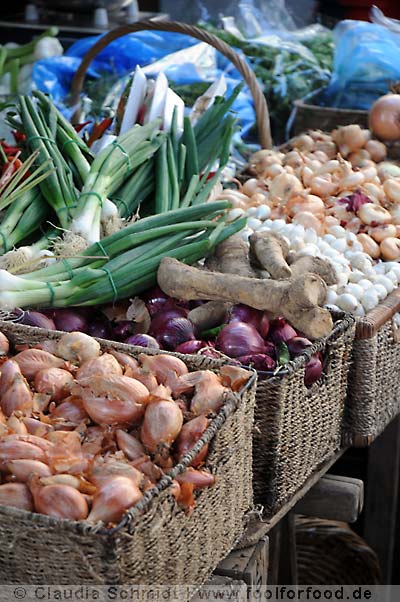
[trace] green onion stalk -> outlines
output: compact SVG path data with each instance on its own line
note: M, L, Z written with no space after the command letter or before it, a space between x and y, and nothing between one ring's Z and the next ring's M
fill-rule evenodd
M55 266L36 271L30 278L16 276L0 269L0 303L2 308L7 309L15 307L42 307L46 306L63 307L102 304L112 302L139 294L155 283L158 266L163 257L174 257L186 263L193 263L207 256L216 245L244 227L246 220L241 219L226 225L223 218L215 220L208 220L186 223L186 227L178 228L176 223L170 223L170 229L161 230L158 237L151 240L152 233L149 229L149 240L132 246L121 253L116 254L116 248L112 249L114 242L123 245L123 239L113 239L114 234L104 239L113 256L103 260L94 259L83 268L68 266L59 272L59 280L40 280L41 275Z

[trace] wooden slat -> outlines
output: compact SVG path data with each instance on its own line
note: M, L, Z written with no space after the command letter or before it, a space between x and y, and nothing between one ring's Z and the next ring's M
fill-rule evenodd
M329 474L322 477L296 505L295 510L296 513L324 519L341 521L351 523L356 521L363 508L364 490L363 480Z
M239 581L220 575L211 575L210 578L199 591L200 595L196 594L191 600L191 602L200 602L209 599L209 600L218 599L235 600L235 602L248 602L247 593L247 586L243 581ZM207 598L207 594L215 592L216 596L209 595ZM217 592L222 592L220 597L218 597ZM221 596L225 593L225 598Z
M292 585L296 585L298 581L297 576L296 535L294 517L294 511L290 511L282 520L280 526L280 544L279 567L278 574L279 584Z
M265 536L255 545L245 548L233 550L218 566L214 572L215 575L225 576L238 581L242 581L252 588L254 599L258 599L256 596L259 590L261 595L261 589L267 585L267 580L269 560L269 536Z
M383 583L393 583L392 578L393 557L395 544L395 538L396 514L398 503L400 462L400 417L396 417L368 450L368 470L366 486L364 530L364 537L366 541L378 555L381 566L383 578Z

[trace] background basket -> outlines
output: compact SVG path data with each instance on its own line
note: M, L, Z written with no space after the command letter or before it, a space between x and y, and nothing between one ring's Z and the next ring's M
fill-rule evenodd
M193 513L189 515L179 508L169 492L170 479L166 478L159 482L158 487L147 492L139 503L127 513L119 525L112 530L99 529L81 521L60 520L0 505L0 561L3 579L10 583L49 584L72 584L201 585L222 559L229 553L244 531L247 512L252 510L252 473L251 458L255 379L254 374L246 390L228 400L203 437L201 445L211 441L206 465L217 478L214 486L199 493ZM63 333L22 326L2 321L0 327L13 344L33 344L47 339L57 340ZM222 363L203 356L180 356L190 369L208 368L217 371ZM126 351L126 346L100 340L103 351L111 348ZM194 449L175 469L181 472L188 464L199 449ZM140 352L157 353L139 348L132 356Z
M173 21L155 21L149 20L121 26L110 31L100 38L88 51L83 58L81 63L72 80L70 104L74 107L80 105L80 96L87 70L92 60L112 41L127 34L145 30L173 32L186 34L209 44L229 59L242 75L251 92L256 113L259 140L263 148L272 148L272 142L268 106L264 95L252 70L244 60L227 44L217 36L195 26ZM79 122L79 107L72 118Z
M400 334L393 318L394 314L400 311L400 288L392 293L364 318L357 320L356 333L353 350L353 360L349 378L349 386L345 417L343 444L358 447L368 446L383 431L388 424L400 411Z
M330 585L334 584L347 585L377 585L382 584L381 572L377 555L346 523L324 520L317 518L296 517L296 541L298 576L298 585Z
M344 314L335 324L331 334L315 343L307 353L290 362L288 374L259 381L256 394L255 427L253 438L253 450L254 494L256 502L263 505L265 515L269 517L276 513L304 484L307 479L326 461L340 449L343 425L344 405L347 389L348 374L354 333L354 317ZM305 365L311 355L319 351L323 353L325 360L323 374L319 381L309 388L304 385Z

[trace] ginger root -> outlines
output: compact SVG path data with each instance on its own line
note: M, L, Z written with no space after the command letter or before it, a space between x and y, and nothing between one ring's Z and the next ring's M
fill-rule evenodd
M234 303L242 303L256 309L266 310L275 315L282 315L291 322L293 326L309 338L316 338L327 335L332 329L333 325L332 319L328 310L317 306L325 303L327 288L325 283L318 275L306 273L292 280L280 281L275 281L271 279L256 279L230 274L203 271L184 264L173 258L163 258L160 264L157 275L158 283L162 290L172 297L188 300L202 299L224 301Z
M270 274L273 279L282 280L290 278L292 274L291 269L287 264L286 259L290 250L289 244L285 238L276 233L266 232L255 232L249 237L251 257L256 260L258 264Z
M338 279L337 274L332 264L328 261L320 257L304 256L296 256L290 266L292 273L292 277L296 277L304 273L313 273L319 275L325 282L328 286L333 285L338 283Z
M251 278L256 278L257 274L250 264L248 243L244 242L238 234L230 237L218 245L215 249L213 255L207 258L205 264L208 269L214 272L229 273Z

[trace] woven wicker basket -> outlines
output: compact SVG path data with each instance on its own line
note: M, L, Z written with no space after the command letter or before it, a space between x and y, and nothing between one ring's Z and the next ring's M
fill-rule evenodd
M299 585L377 585L382 584L381 572L377 556L373 550L345 523L314 518L296 517L296 542Z
M340 449L343 424L343 418L352 345L354 337L354 319L347 315L336 321L332 334L316 342L306 353L290 363L287 375L270 377L259 381L256 394L255 427L253 438L253 452L254 494L256 502L263 505L265 515L269 517L276 513L304 484L311 475ZM323 374L319 381L309 388L304 385L305 365L311 355L319 351L323 352L325 359Z
M400 411L400 335L393 318L394 314L400 311L400 288L398 288L365 317L357 321L356 334L353 350L353 360L349 378L349 388L345 414L343 444L347 446L363 447L369 445L385 428L389 423Z
M0 505L0 562L3 582L33 584L72 584L201 585L217 565L230 551L244 531L247 513L252 510L252 468L251 464L253 415L256 377L254 373L246 388L239 394L232 395L196 446L170 474L174 476L188 465L204 444L211 441L206 465L217 478L215 486L204 490L198 495L193 513L189 515L179 508L169 492L171 477L164 477L155 488L148 491L140 502L128 512L118 526L111 530L90 526L84 521L77 522L56 519ZM58 339L63 333L1 322L0 327L13 344L34 343L48 339ZM208 368L218 372L221 363L206 357L180 356L190 369ZM125 350L127 346L101 341L103 350L111 348ZM153 352L139 348L134 355L144 351ZM182 594L182 601L190 597Z

